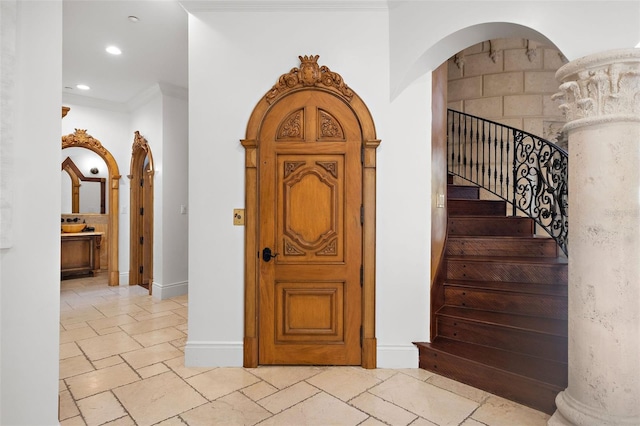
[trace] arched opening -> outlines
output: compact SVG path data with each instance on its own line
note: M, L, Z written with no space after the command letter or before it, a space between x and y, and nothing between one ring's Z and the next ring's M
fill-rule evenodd
M111 286L119 286L118 254L118 230L119 222L118 218L119 202L119 183L120 175L118 166L112 154L103 146L101 142L88 134L86 130L81 129L77 129L74 133L62 137L62 149L76 147L89 149L101 157L105 162L109 171L108 198L108 222L109 226L108 235L108 284Z

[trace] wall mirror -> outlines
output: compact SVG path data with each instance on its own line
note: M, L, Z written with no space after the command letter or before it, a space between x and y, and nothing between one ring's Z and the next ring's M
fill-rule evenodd
M108 172L105 162L99 155L87 149L71 147L62 150L61 177L61 214L82 213L94 213L105 214L108 204L106 197L106 183Z

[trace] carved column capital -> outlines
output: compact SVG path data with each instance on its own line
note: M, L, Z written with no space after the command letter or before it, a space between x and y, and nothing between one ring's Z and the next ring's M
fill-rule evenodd
M561 82L560 91L554 95L553 99L562 101L560 107L563 111L567 120L566 130L593 124L626 121L640 121L640 49L621 49L592 55L570 62L559 69L556 74L556 79Z

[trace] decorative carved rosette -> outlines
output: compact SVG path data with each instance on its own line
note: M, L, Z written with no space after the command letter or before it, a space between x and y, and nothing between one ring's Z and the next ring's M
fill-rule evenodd
M91 149L96 152L100 153L104 156L106 156L108 152L102 145L100 141L94 138L87 133L86 129L75 129L74 133L62 137L62 149L69 147L83 147Z
M640 49L622 49L589 56L570 62L559 69L556 74L556 79L562 82L560 86L561 92L555 94L552 99L561 101L560 109L564 112L567 121L566 130L586 125L605 122L628 121L640 121Z
M268 103L271 104L278 98L287 92L297 88L313 86L323 86L333 89L339 93L350 102L353 97L354 93L344 82L341 76L337 73L333 72L326 66L319 66L317 62L319 55L309 56L299 56L301 63L300 68L293 68L286 74L281 75L277 82L265 96Z

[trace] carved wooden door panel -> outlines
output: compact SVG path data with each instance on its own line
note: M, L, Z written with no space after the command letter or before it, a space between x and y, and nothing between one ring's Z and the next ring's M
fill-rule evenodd
M259 284L259 363L264 364L308 364L361 365L360 333L362 313L361 279L362 247L361 207L362 203L362 173L361 156L362 134L357 117L345 103L334 95L323 91L297 91L276 103L266 115L260 130L259 171L259 244L260 249ZM265 249L269 249L274 257L270 257Z

